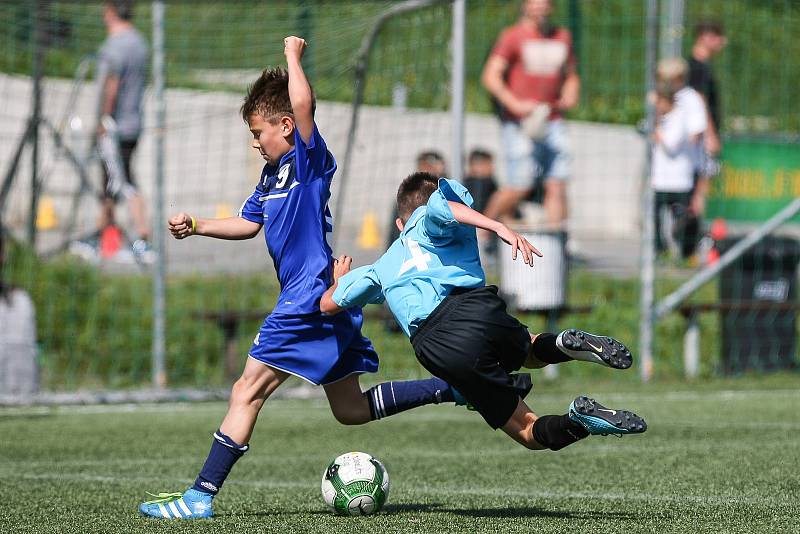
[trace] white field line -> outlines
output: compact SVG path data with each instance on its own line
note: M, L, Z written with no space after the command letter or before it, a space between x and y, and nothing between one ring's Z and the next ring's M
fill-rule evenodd
M23 415L79 415L129 413L160 413L182 411L219 411L222 403L218 402L180 402L109 404L87 405L0 407L0 416ZM616 402L637 401L655 402L660 401L731 400L751 400L755 398L765 398L770 399L787 398L800 400L800 387L796 389L779 389L775 390L765 389L739 390L655 392L603 393L597 398L605 403L610 399ZM569 394L555 394L551 393L540 395L534 390L526 400L531 404L554 401L569 402ZM279 404L282 412L297 409L306 410L297 405L297 399L276 399L267 406ZM322 406L327 406L325 399L310 399L307 401Z
M748 504L758 504L776 506L797 506L795 500L788 497L771 498L751 496L727 495L658 494L638 491L627 493L533 490L516 490L508 488L473 488L460 486L456 487L444 485L440 486L417 486L408 495L435 495L493 496L538 499L578 499L584 501L651 501L663 503L684 503L688 502L713 505ZM41 480L91 482L96 483L127 484L131 482L156 484L153 477L120 477L89 475L77 473L55 474L24 474L14 477L8 477L9 473L1 473L2 478L6 480ZM269 489L316 489L313 484L303 481L272 480L268 481L236 480L235 485ZM189 482L181 480L174 483L175 487L183 487ZM164 484L160 480L157 484Z

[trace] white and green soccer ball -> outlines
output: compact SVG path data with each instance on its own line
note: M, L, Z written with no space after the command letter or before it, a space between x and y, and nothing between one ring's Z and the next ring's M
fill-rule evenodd
M349 452L336 457L323 473L321 487L323 499L338 515L369 515L378 512L387 500L390 485L388 474L382 463L368 454L361 452Z

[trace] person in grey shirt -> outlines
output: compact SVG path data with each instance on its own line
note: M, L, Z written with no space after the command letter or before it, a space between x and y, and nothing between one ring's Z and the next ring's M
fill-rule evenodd
M99 118L97 128L97 144L103 163L105 183L105 196L99 224L100 231L115 223L114 214L115 203L123 199L128 201L136 233L132 250L139 260L152 260L153 253L149 244L150 232L143 200L137 187L131 169L131 162L142 128L142 100L148 73L148 46L146 40L131 22L134 0L107 0L104 6L103 16L108 35L98 53L97 76L99 91Z

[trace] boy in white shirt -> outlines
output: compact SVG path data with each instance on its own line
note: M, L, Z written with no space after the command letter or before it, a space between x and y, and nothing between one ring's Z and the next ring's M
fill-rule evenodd
M678 57L661 61L658 66L658 80L657 103L658 122L654 134L654 149L651 174L653 187L656 193L656 246L659 251L665 250L668 241L674 244L675 251L686 257L692 253L699 228L698 216L702 214L708 184L695 184L697 171L702 161L703 147L703 135L707 127L707 116L704 102L698 92L685 85L688 69L686 62Z

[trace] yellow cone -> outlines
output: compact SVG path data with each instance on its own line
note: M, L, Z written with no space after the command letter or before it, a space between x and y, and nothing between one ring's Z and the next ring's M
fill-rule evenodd
M231 206L226 203L220 203L216 205L215 218L228 218L233 216L233 212Z
M38 230L52 230L58 226L58 219L55 208L54 203L52 198L48 196L43 196L39 199L36 221L36 226Z
M369 211L364 216L358 238L357 242L361 249L376 249L380 247L381 242L380 233L375 215L373 212Z

